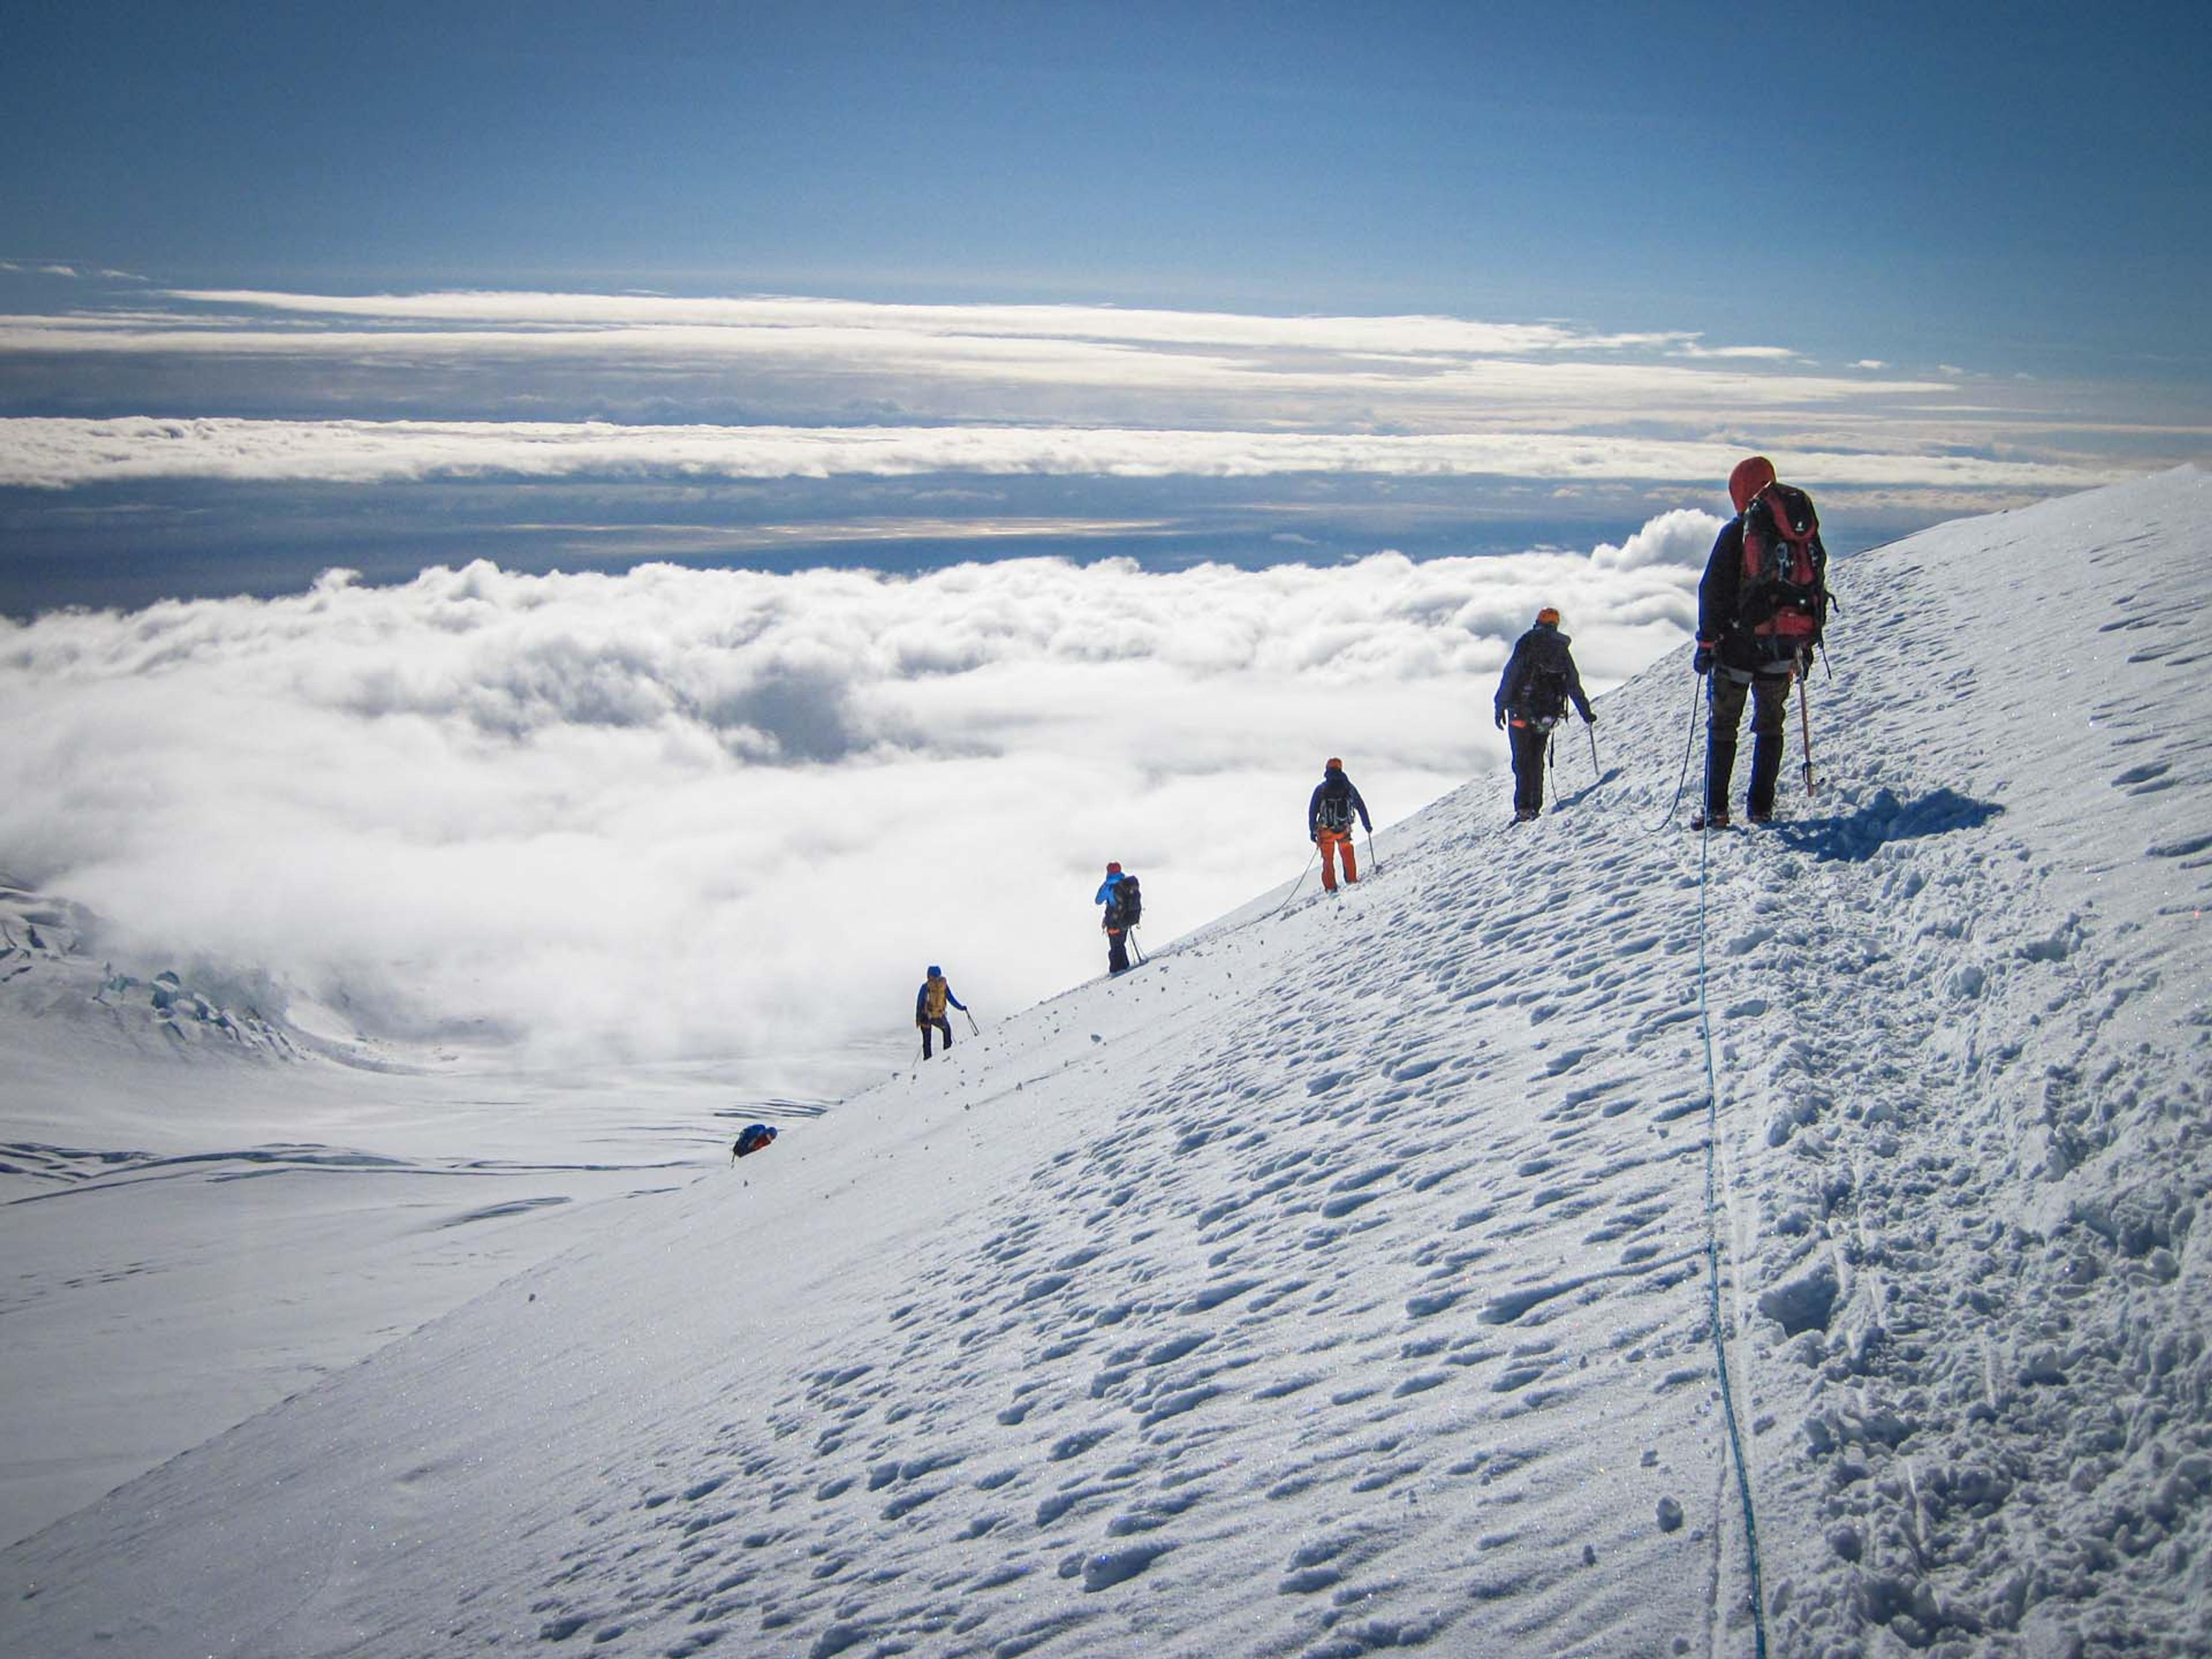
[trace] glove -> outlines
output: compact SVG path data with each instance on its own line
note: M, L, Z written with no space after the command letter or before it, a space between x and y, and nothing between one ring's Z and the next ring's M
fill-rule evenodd
M1581 714L1586 726L1594 726L1595 723L1594 711L1585 710Z
M1505 729L1507 723L1507 716L1503 708L1499 708L1495 711L1495 723L1497 729L1502 730Z
M1692 663L1693 672L1701 676L1708 674L1712 667L1714 658L1713 649L1711 646L1701 642L1694 653Z
M1318 841L1318 830L1310 832L1310 841L1317 845Z

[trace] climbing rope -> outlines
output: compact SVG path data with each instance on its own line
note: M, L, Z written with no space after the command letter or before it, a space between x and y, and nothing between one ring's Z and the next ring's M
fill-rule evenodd
M1671 827L1686 776L1696 735L1697 682L1693 676L1691 715L1684 756L1674 793L1664 817L1659 823L1652 826L1652 834Z
M1270 913L1269 919L1280 915L1296 896L1303 883L1305 875L1312 867L1314 861L1318 858L1319 844L1316 839L1306 866L1281 904Z
M1698 938L1698 1007L1708 1091L1705 1186L1710 1305L1709 1316L1730 1451L1735 1465L1746 1541L1755 1650L1758 1659L1764 1659L1767 1652L1759 1554L1754 1508L1740 1425L1735 1402L1722 1317L1717 1152L1719 1137L1717 1075L1707 992L1707 925L1708 851L1712 831L1709 826L1699 836Z

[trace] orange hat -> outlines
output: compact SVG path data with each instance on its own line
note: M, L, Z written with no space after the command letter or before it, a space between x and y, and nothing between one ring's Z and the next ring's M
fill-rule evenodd
M1340 770L1342 767L1342 762L1340 757L1331 757L1325 763L1325 770Z
M1753 456L1741 462L1732 471L1729 482L1730 498L1738 513L1743 512L1760 490L1775 482L1777 475L1772 462L1762 456Z
M1535 620L1538 624L1550 624L1557 627L1561 619L1559 611L1554 607L1547 605L1539 611Z

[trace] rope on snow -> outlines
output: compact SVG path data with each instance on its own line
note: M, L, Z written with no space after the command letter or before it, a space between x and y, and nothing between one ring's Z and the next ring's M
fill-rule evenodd
M1753 1501L1734 1395L1722 1318L1720 1245L1717 1218L1720 1208L1717 1194L1718 1089L1707 987L1707 924L1708 848L1712 831L1709 825L1699 836L1698 938L1698 1006L1708 1091L1705 1188L1710 1320L1729 1447L1735 1469L1747 1550L1756 1659L1765 1659L1767 1652L1759 1554Z

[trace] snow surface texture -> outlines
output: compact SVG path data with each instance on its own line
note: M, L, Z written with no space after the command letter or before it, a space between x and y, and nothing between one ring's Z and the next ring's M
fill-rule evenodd
M1577 731L1561 746L1559 811L1511 830L1502 780L1462 789L1379 843L1380 870L1340 897L1255 902L1121 979L1073 990L784 1135L764 1156L628 1206L611 1228L52 1526L0 1557L0 1649L27 1654L439 1654L563 1643L625 1653L1026 1655L1750 1654L1758 1636L1716 1352L1724 1352L1753 1496L1767 1650L1780 1654L2178 1655L2212 1651L2212 1448L2203 1235L2212 761L2212 479L2192 471L1933 531L1843 565L1834 670L1812 685L1820 794L1785 790L1783 823L1697 838L1673 798L1697 690L1679 653L1601 702L1601 780ZM1700 961L1719 1095L1707 1097ZM1708 1238L1723 1266L1717 1351Z

